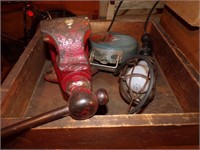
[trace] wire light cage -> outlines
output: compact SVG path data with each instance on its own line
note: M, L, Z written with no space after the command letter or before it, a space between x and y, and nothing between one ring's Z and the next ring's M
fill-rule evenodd
M154 58L150 56L146 56L138 55L132 59L128 61L122 69L120 75L120 83L119 87L120 93L125 102L129 104L129 106L126 112L128 114L132 114L141 112L143 108L149 104L153 99L155 94L155 84L157 76L156 65Z

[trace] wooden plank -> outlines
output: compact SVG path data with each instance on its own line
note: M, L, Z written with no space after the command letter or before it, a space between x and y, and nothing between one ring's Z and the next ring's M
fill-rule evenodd
M151 29L150 32L152 34L154 46L154 53L172 89L179 102L182 107L184 112L191 112L193 111L198 112L199 110L199 76L198 72L194 69L193 65L191 65L190 61L189 63L183 54L180 49L178 49L176 44L175 44L164 30L160 25L156 23Z
M181 18L170 9L171 8L165 7L160 20L160 23L169 35L170 37L177 45L189 61L192 65L193 64L195 69L199 72L199 27L193 27L182 20L184 19ZM191 13L193 12L197 12L195 11L191 11Z
M70 117L62 119L63 123L62 125L57 122L56 126L52 127L47 125L31 130L16 138L10 138L2 142L3 148L35 148L80 148L159 148L180 147L180 145L187 147L197 147L199 140L199 114L197 113L182 114L161 114L157 115L153 114L145 115L116 115L96 116L90 119L81 121L77 121L70 118Z
M126 127L114 128L116 127L108 128L89 128L79 129L81 128L73 129L53 129L35 130L26 133L22 136L18 138L14 139L10 138L11 142L7 145L5 141L2 148L27 149L67 149L71 148L80 149L90 149L90 148L94 149L98 148L103 149L108 149L137 148L161 148L166 147L164 148L174 147L174 148L182 146L195 145L198 147L198 130L199 126L197 125L194 126L188 125L183 127L175 126L163 126L151 127L153 126L147 127Z
M199 0L193 0L191 1L168 1L167 0L166 5L169 7L177 14L192 26L196 26L200 27L200 16L199 12L200 8L200 4Z
M3 56L1 56L1 85L9 73L13 66L13 64L7 61L5 57Z
M3 93L1 96L1 113L2 117L16 117L23 116L26 110L29 103L31 97L39 76L41 72L45 59L44 45L42 40L40 37L40 32L37 32L33 39L27 47L10 73L4 82L1 87L1 91L3 91Z
M60 128L85 128L106 127L120 127L141 126L160 126L158 125L166 126L175 125L179 126L183 125L187 125L192 124L190 125L195 125L199 124L199 113L195 112L197 113L170 113L150 114L145 114L127 115L123 114L113 115L96 115L91 118L84 120L78 121L80 120L74 120L74 119L70 117L66 117L41 126L34 129L39 129ZM14 123L30 118L31 117L27 117L25 118L2 118L2 127L5 127Z
M139 42L140 42L141 35L143 34L143 24L145 23L141 22L137 22L133 20L132 22L128 22L128 24L125 20L121 21L119 20L114 23L113 24L112 29L111 27L111 32L117 32L129 35L133 37ZM110 21L92 21L91 23L91 27L92 33L103 32L107 32L107 30L110 24Z

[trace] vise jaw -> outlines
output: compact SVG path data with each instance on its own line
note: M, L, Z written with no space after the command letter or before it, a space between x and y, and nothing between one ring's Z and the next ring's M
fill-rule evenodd
M64 92L71 92L67 90L68 81L69 83L69 78L76 75L85 77L86 79L90 80L91 76L91 72L90 65L88 59L89 56L87 44L86 42L90 35L90 29L89 20L86 18L73 17L71 18L59 18L51 20L45 20L40 23L41 31L43 36L43 40L53 45L52 49L50 51L53 64L60 84Z
M55 71L58 78L59 83L63 91L68 94L69 98L68 100L69 106L69 111L71 116L76 119L86 119L90 117L96 113L98 106L98 101L96 96L91 91L91 69L89 61L89 55L88 46L87 42L91 32L89 19L86 17L69 17L67 18L58 18L50 20L45 20L41 21L40 26L42 35L44 41L48 42L50 50L50 52Z

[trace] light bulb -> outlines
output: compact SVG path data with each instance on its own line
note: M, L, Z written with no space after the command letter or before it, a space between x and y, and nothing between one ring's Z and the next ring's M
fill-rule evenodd
M131 90L137 93L139 92L142 93L147 92L149 85L149 79L148 75L149 69L147 64L146 61L139 61L137 65L135 67L131 68L127 71L126 75L128 75L127 80L126 78L126 83ZM139 74L145 76L145 78L143 77L131 75L132 74ZM145 87L145 88L142 87L145 85ZM147 82L146 86L145 84L146 82ZM130 88L129 86L130 84Z

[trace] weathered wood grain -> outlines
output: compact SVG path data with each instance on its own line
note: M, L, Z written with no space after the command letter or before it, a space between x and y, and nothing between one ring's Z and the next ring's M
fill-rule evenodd
M188 112L198 112L199 108L199 75L198 73L191 64L186 58L181 51L177 46L170 38L163 28L158 24L154 25L156 26L152 26L151 31L150 31L152 35L153 39L154 50L154 54L158 61L174 93L183 109L183 111Z
M199 73L199 27L195 27L191 26L187 23L170 9L171 8L165 7L160 20L160 23L169 35L172 40L173 40L183 53L191 64L193 65L197 72L198 71ZM197 11L192 11L195 12Z
M3 83L1 87L2 94L1 95L1 116L4 117L18 117L23 116L29 103L31 97L35 88L37 81L43 67L45 60L44 44L40 36L40 35L39 31L34 37L33 39L27 47L10 73L6 79Z
M36 149L59 148L104 148L121 148L167 148L172 147L176 148L191 147L193 148L198 146L198 131L199 127L198 123L199 119L199 113L192 113L186 114L180 113L178 114L161 114L157 115L153 114L143 115L126 115L128 116L121 115L115 116L111 115L103 116L96 116L88 120L80 121L76 121L70 118L66 118L62 119L63 124L58 124L53 127L49 124L29 131L16 138L11 139L11 137L3 142L3 148L32 148Z

